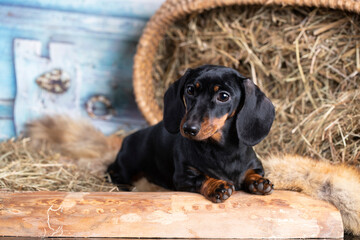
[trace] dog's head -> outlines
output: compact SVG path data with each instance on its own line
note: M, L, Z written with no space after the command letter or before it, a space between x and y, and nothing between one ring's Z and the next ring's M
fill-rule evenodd
M221 66L205 65L195 69L188 69L184 75L169 87L164 96L164 124L166 129L171 133L177 133L180 131L183 136L191 139L200 141L211 138L218 139L221 135L221 130L229 119L237 118L235 122L238 138L248 146L252 146L258 143L269 133L275 114L274 107L269 99L265 95L250 79L246 78L233 69Z

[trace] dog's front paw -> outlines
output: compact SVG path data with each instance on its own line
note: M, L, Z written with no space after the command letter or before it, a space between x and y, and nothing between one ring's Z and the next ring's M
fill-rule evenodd
M223 202L229 198L235 190L235 189L234 185L225 181L212 178L207 178L203 183L200 192L203 195L209 200L215 203L219 203Z
M274 189L274 185L268 179L261 177L249 181L247 188L247 189L250 193L262 195L267 195L272 193Z

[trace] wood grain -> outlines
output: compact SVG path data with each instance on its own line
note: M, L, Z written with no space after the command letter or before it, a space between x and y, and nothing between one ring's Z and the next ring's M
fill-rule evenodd
M0 141L19 135L23 130L25 123L35 118L55 112L87 118L105 134L112 134L120 128L128 131L140 128L146 124L136 107L132 87L132 66L137 42L148 19L164 0L149 1L145 0L106 0L101 2L94 0L69 0L59 1L37 0L33 1L19 0L14 1L0 0L0 63ZM35 81L37 77L55 68L59 68L69 72L74 87L66 94L50 94L37 88ZM115 109L116 114L113 118L105 120L96 120L90 119L85 109L86 102L95 95L103 95L110 99ZM62 104L73 100L73 105ZM15 45L23 39L25 44ZM4 101L12 101L10 106Z
M235 193L225 203L213 204L199 194L174 192L150 193L75 193L53 192L13 193L0 193L0 236L26 236L87 237L123 237L136 238L140 237L153 238L339 238L343 236L343 229L340 213L331 204L321 201L312 199L296 192L276 191L271 195L265 196L257 196L239 192Z
M120 17L145 18L145 19L150 18L153 14L165 0L104 0L100 1L96 0L64 0L60 1L54 0L30 0L32 1L24 0L0 0L0 4L9 5L13 6L14 5L27 7L32 8L49 9L72 12L78 12L86 14L93 14Z

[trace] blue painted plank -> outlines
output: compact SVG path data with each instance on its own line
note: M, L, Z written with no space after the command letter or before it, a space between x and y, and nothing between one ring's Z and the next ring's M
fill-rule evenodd
M76 57L78 62L83 65L80 67L86 67L90 70L99 71L103 68L106 68L106 71L111 70L123 70L123 75L126 71L126 76L129 76L131 79L131 74L133 61L133 57L136 51L136 43L127 41L116 41L106 40L92 39L90 38L72 42L76 47L75 51L79 54Z
M41 56L48 56L48 46L49 42L60 42L71 43L77 46L76 49L83 52L83 62L91 62L94 56L99 56L103 51L104 53L99 60L99 64L118 66L116 67L121 67L121 63L125 57L132 60L136 50L136 41L129 41L97 38L90 33L84 37L80 37L68 35L51 35L50 33L29 31L15 31L11 29L2 29L0 24L0 61L4 61L4 63L12 63L13 59L13 55L12 50L14 38L28 39L39 40L42 44ZM108 55L114 56L109 59ZM125 69L129 69L127 65Z
M128 17L132 17L143 18L145 19L150 18L165 0L104 0L100 1L96 0L60 0L62 1L54 0L30 0L32 1L24 0L0 0L0 4L18 6L22 6L34 8L39 8L53 10L69 11L74 12L92 14L105 15L119 17L123 16Z
M137 40L140 36L147 21L143 20L123 17L121 18L117 17L99 16L90 15L78 13L70 13L58 11L27 8L2 5L0 9L1 28L9 28L13 31L19 31L30 30L36 32L46 32L53 35L59 34L63 35L87 37L90 34L100 38L114 39Z
M16 94L15 77L13 53L12 48L13 50L13 42L15 37L24 38L29 38L31 39L36 38L43 42L47 42L50 37L47 33L38 33L31 31L15 31L10 28L3 28L0 20L0 82L1 89L0 94L0 99L14 99Z
M13 70L13 66L11 61L3 61L1 55L0 58L0 88L1 86L0 95L0 99L14 99L15 97L16 88L15 83L15 75Z
M5 119L13 119L13 114L14 100L12 99L7 100L3 99L0 99L0 120Z
M95 1L92 2L94 9L89 11L76 10L72 13L58 11L87 1L63 1L58 5L51 1L30 1L36 5L24 1L8 1L0 0L0 84L1 88L0 99L12 99L16 98L14 114L11 106L0 103L0 118L2 114L5 119L0 120L0 126L4 126L0 131L0 138L7 138L21 132L23 127L26 122L42 115L62 111L74 115L86 117L85 103L93 95L102 94L108 97L114 105L117 114L111 120L93 120L94 125L98 126L103 132L109 134L120 128L136 129L146 124L136 107L132 89L132 72L133 58L136 48L136 42L146 22L145 20L120 17L96 16L88 14L101 14L101 6L97 11L95 7ZM35 78L46 71L62 66L69 71L74 78L75 84L70 92L61 96L56 96L40 89L35 83ZM15 38L20 38L38 40L38 44L35 48L35 52L28 51L34 48L30 46L19 55L11 51L15 46L13 42ZM52 56L49 43L59 42L73 46L72 51L59 57ZM44 4L44 8L54 3L52 11L45 10L35 4ZM15 78L14 62L20 67ZM26 8L17 6L22 2ZM140 1L134 1L135 6ZM11 121L14 116L15 124ZM113 16L126 16L121 14ZM19 84L16 84L16 76ZM134 17L133 13L128 15ZM16 86L18 91L16 96Z
M7 140L5 139L9 139L15 136L15 131L13 121L10 119L0 119L0 141Z
M59 35L51 36L47 33L45 34L28 31L22 31L14 33L11 29L0 29L0 80L0 86L2 87L2 91L0 91L0 98L10 99L15 98L16 89L15 82L15 76L13 62L13 54L11 50L13 47L14 36L27 39L36 39L43 43L41 55L44 56L48 56L48 41L52 40L56 42L72 42L76 47L78 61L85 70L87 70L110 68L105 71L120 71L120 74L130 80L129 84L131 85L131 80L133 59L136 49L136 42L128 41L120 41L94 38L91 34L86 38ZM109 75L118 74L118 72Z
M38 33L31 31L13 31L13 29L5 29L1 27L1 21L0 24L0 83L1 88L0 95L0 99L14 99L16 94L15 75L13 53L13 43L15 37L24 38L29 38L31 39L36 38L43 42L47 42L50 37L48 34L44 34ZM43 51L45 54L46 56L46 51Z
M81 93L79 101L81 106L85 106L86 102L94 95L102 95L107 97L111 102L116 112L115 114L115 118L125 118L142 119L142 117L137 109L137 106L135 102L131 86L131 82L127 83L124 79L123 81L119 81L117 89L111 89L111 85L107 82L100 84L95 88L88 84L82 85L81 89ZM86 111L83 111L83 115L87 116ZM81 110L85 110L82 107Z
M60 113L75 116L89 117L85 110L85 103L94 95L101 94L108 97L113 102L117 115L109 121L103 121L98 126L104 133L109 134L123 127L137 128L146 124L137 109L132 92L131 71L125 67L131 67L132 61L130 57L125 58L128 62L122 62L122 68L111 65L105 65L97 66L95 60L105 58L106 53L111 58L114 53L110 54L105 52L96 52L100 55L92 55L93 67L83 59L85 55L75 45L60 43L50 45L50 58L44 58L40 56L41 44L39 41L17 39L15 45L15 60L17 80L17 93L15 107L15 123L17 134L20 134L26 122L45 114L51 114ZM38 87L35 82L36 77L55 68L60 68L66 71L71 77L71 85L68 91L61 95L50 93ZM130 118L141 119L137 121L131 120ZM131 50L128 54L132 55ZM123 123L127 122L126 127ZM101 120L96 120L97 123Z
M59 43L50 45L50 59L40 57L41 47L40 41L16 39L14 46L14 53L15 63L17 92L16 96L14 112L15 126L18 136L27 122L33 119L37 118L46 113L50 114L63 113L65 108L70 115L74 113L79 112L78 97L80 82L79 76L80 76L79 70L73 60L73 56L75 55L74 48L72 44ZM46 72L51 71L57 68L64 70L70 77L71 81L70 88L63 95L55 94L42 89L36 84L35 79L39 76Z

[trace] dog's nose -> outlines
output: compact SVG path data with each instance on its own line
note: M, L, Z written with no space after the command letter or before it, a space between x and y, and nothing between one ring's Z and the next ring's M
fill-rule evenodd
M195 136L197 135L200 130L200 126L196 125L188 124L189 123L184 123L183 128L184 133L188 135Z

